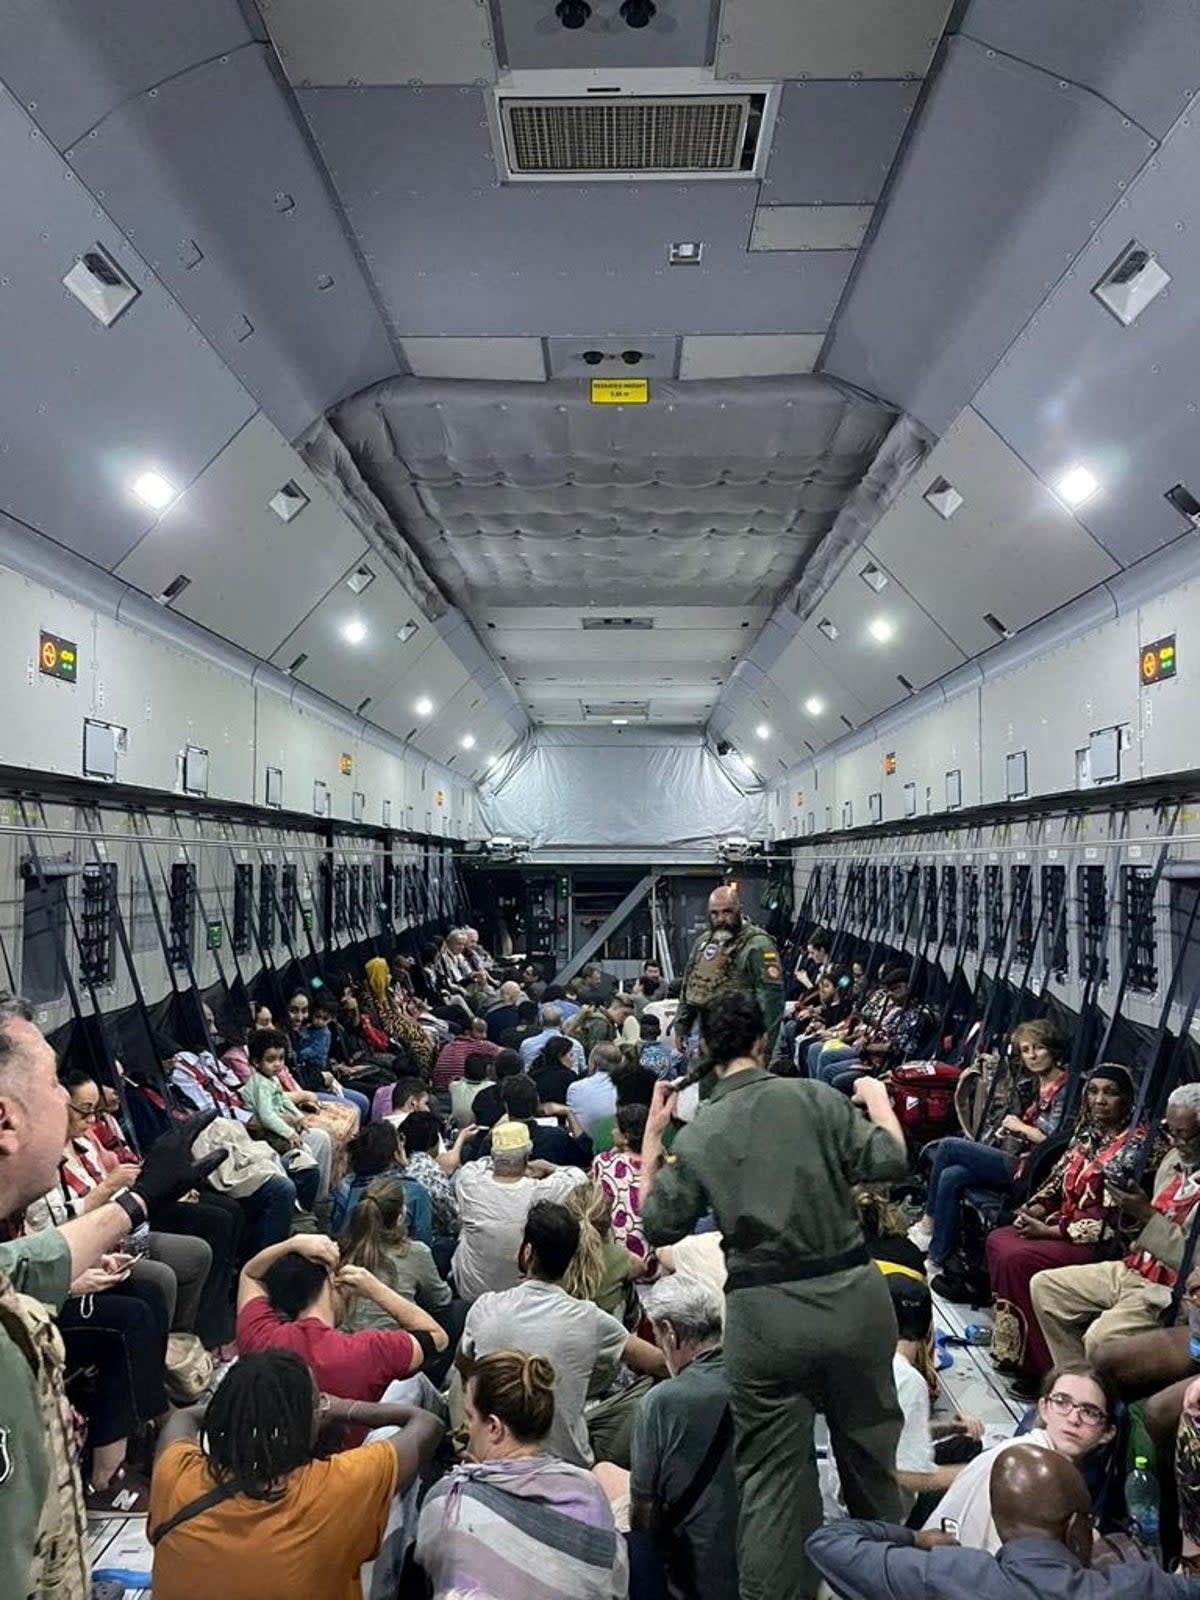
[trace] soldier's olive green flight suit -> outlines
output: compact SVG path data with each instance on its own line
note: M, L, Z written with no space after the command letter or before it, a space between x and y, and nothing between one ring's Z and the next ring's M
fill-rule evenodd
M867 1254L851 1193L853 1183L901 1179L908 1169L904 1151L889 1133L868 1123L848 1098L822 1083L781 1078L755 1067L721 1078L694 1122L680 1132L641 1209L646 1237L657 1246L689 1235L700 1217L711 1210L721 1228L727 1265L725 1359L732 1390L739 1503L738 1544L742 1600L788 1600L815 1595L818 1576L804 1553L805 1540L823 1521L813 1439L814 1413L824 1412L850 1517L899 1522L902 1510L893 1471L902 1422L891 1369L897 1330L886 1282Z

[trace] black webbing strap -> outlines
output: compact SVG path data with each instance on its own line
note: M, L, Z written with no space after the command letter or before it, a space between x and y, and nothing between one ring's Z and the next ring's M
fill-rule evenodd
M689 1516L714 1479L733 1442L734 1424L730 1407L726 1405L722 1410L719 1422L703 1458L694 1476L681 1495L670 1504L661 1506L659 1514L660 1523L668 1530L677 1529Z
M239 1492L231 1485L221 1485L207 1491L186 1504L164 1521L148 1532L148 1542L155 1547L168 1533L219 1504L235 1496Z

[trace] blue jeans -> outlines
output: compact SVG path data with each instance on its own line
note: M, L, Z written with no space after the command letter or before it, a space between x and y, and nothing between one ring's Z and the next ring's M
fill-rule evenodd
M280 1174L265 1181L257 1190L239 1201L245 1225L243 1249L248 1257L267 1247L289 1237L299 1188L289 1177ZM314 1167L296 1176L314 1180L311 1197L304 1208L309 1210L315 1196L318 1173Z
M842 1042L816 1041L815 1046L810 1046L809 1064L809 1075L831 1085L850 1067L859 1062L861 1053L858 1047Z
M336 1103L351 1102L359 1111L362 1124L366 1124L369 1119L371 1103L367 1096L355 1089L341 1086L339 1092L319 1092L316 1097L321 1100Z
M964 1138L944 1138L938 1145L933 1161L925 1210L934 1222L932 1241L929 1250L930 1257L941 1265L955 1246L959 1229L961 1196L967 1188L978 1186L1006 1189L1010 1184L1015 1163L1012 1157L992 1148Z

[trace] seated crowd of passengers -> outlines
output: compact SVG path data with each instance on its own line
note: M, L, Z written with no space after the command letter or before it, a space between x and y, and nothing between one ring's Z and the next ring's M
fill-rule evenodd
M5 1222L9 1235L36 1234L89 1211L136 1183L143 1153L194 1112L214 1113L193 1153L217 1164L73 1283L58 1318L89 1511L147 1517L156 1600L488 1596L491 1600L992 1593L989 1562L1031 1562L1037 1539L1047 1571L1064 1568L1028 1592L1065 1593L1071 1572L1088 1566L1106 1594L1115 1549L1146 1578L1112 1593L1200 1593L1200 1083L1171 1087L1160 1126L1149 1111L1140 1073L1117 1062L1069 1072L1070 1043L1048 1019L1018 1024L1008 1039L1007 1100L972 1133L868 1156L867 1133L851 1135L835 1166L854 1202L850 1225L895 1320L886 1506L856 1470L833 1388L825 1407L833 1449L818 1468L824 1524L798 1501L808 1560L790 1574L739 1576L749 1502L764 1486L743 1453L743 1400L759 1355L747 1347L745 1298L731 1324L727 1301L765 1293L730 1265L747 1246L716 1189L694 1206L689 1228L666 1224L698 1135L735 1075L798 1079L831 1128L866 1110L873 1133L904 1142L887 1102L891 1074L917 1053L937 1054L931 1010L911 994L909 969L831 960L829 936L814 933L797 968L798 995L774 1041L744 995L711 999L698 1031L711 1070L685 1111L670 1085L690 1061L671 1043L680 989L648 961L630 994L596 967L556 988L535 965L504 967L462 928L413 956L263 998L239 1016L205 1009L192 1047L160 1034L155 1070L64 1068L69 1124L53 1188ZM991 1301L988 1359L1024 1421L1009 1438L949 1405L935 1338L935 1299ZM1126 1465L1145 1457L1161 1506L1161 1548L1151 1561L1127 1534ZM775 1130L752 1124L746 1164L766 1153Z

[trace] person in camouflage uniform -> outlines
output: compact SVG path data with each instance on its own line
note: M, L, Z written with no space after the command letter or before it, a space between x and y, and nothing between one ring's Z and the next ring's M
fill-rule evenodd
M720 995L741 992L757 1000L765 1019L769 1050L784 1011L783 973L776 943L764 929L744 920L737 886L725 884L712 891L708 903L709 930L696 939L683 973L681 1003L674 1022L677 1047L682 1050L703 1005Z

